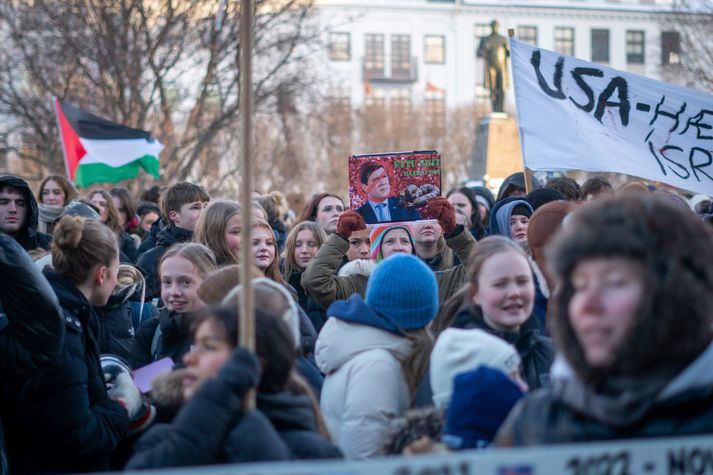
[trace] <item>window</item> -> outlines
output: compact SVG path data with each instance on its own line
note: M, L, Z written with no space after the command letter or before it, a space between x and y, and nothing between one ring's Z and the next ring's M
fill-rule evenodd
M424 38L424 62L430 64L444 64L445 60L445 36L427 35Z
M662 65L676 65L680 64L681 43L680 34L674 31L665 31L661 33L661 46L662 60L661 58Z
M568 27L555 27L554 32L554 50L562 54L573 56L574 54L574 28Z
M609 53L609 29L591 29L591 61L608 63L610 58Z
M350 61L350 33L337 33L333 32L329 34L329 59L333 61Z
M390 99L390 107L392 116L397 117L403 117L409 114L411 111L412 102L410 89L404 88L401 89L397 89L392 92Z
M367 109L370 109L370 113L377 109L383 110L385 106L384 91L383 89L374 89L372 93L365 96L364 104Z
M442 131L445 125L445 93L442 91L434 91L432 92L426 92L424 99L425 109L425 121L428 128L435 132Z
M538 42L537 39L537 26L517 26L517 37L522 41L530 44L536 47Z
M628 30L626 33L626 41L627 63L634 64L643 64L645 55L644 41L645 39L644 31L640 31Z
M365 34L365 55L364 64L367 74L383 76L384 64L384 38L382 34Z
M391 76L396 78L401 77L410 77L410 35L391 35Z

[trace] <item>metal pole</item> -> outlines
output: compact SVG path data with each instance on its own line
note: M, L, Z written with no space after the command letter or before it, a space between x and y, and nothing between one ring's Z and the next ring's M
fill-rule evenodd
M240 105L242 152L240 156L241 182L240 196L242 225L242 232L240 256L241 263L240 280L243 289L241 301L239 328L239 342L241 346L251 351L255 351L254 332L254 297L250 273L252 258L251 246L252 216L251 196L252 184L252 157L253 153L252 132L253 96L252 71L253 15L253 0L241 0L240 9L240 95ZM255 407L254 392L251 391L245 399L245 409L249 410Z
M524 167L524 173L525 185L526 193L530 193L532 190L532 171L526 167ZM515 29L509 27L508 32L508 38L515 38Z

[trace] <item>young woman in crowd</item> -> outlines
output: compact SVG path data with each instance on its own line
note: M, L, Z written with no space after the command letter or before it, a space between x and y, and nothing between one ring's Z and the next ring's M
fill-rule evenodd
M283 251L288 232L288 230L282 218L286 204L285 199L281 193L277 191L273 191L256 199L265 211L266 215L265 219L271 227L274 233L279 252Z
M435 316L438 308L438 289L434 273L416 256L399 254L386 259L376 267L369 280L365 300L358 294L352 295L348 300L337 302L328 309L329 318L318 337L315 355L318 366L326 376L322 390L321 405L330 433L347 458L365 458L377 455L391 418L398 416L411 406L418 386L427 370L432 341L426 327Z
M133 240L125 230L118 211L114 203L112 196L106 190L95 190L87 195L87 200L95 206L99 211L100 216L99 220L115 233L119 240L121 252L127 257L130 263L135 263L138 257L138 252Z
M530 389L536 389L549 384L549 370L554 358L554 350L550 340L542 335L540 325L533 312L535 290L532 270L526 254L516 242L501 236L489 236L480 241L471 257L468 286L455 295L444 306L434 326L436 332L451 326L459 328L478 328L502 339L511 344L518 350L523 364L523 376Z
M49 473L101 471L108 468L111 455L129 427L130 420L138 413L141 403L140 395L129 379L108 394L100 367L97 345L92 327L97 317L92 309L106 304L116 285L119 256L115 234L99 222L78 217L63 217L54 230L52 249L53 270L46 269L45 274L59 299L66 327L64 342L59 357L44 368L25 376L3 379L4 394L2 420L6 432L10 464L14 473Z
M323 244L326 239L324 232L317 223L310 221L303 221L293 227L286 240L283 263L283 275L285 279L296 292L300 306L309 317L316 330L320 330L326 320L325 310L310 297L301 285L301 278L304 270Z
M257 308L255 316L256 356L238 346L238 327L237 302L233 301L228 305L204 310L196 323L194 350L184 356L185 370L183 393L186 403L171 424L156 425L137 444L135 454L127 468L133 469L297 459L341 458L339 450L329 442L326 433L319 429L319 415L303 385L296 380L292 370L295 358L293 336L285 323L278 315ZM243 406L245 393L252 388L257 388L257 410L245 412Z
M165 357L170 357L177 365L182 362L183 355L187 353L192 343L191 336L191 325L196 312L204 305L197 293L203 280L216 266L215 258L211 250L199 243L181 243L173 246L166 251L159 264L159 274L161 289L161 299L165 306L161 309L158 317L146 321L140 326L135 339L130 362L135 369Z
M287 287L289 286L279 271L278 254L278 249L274 233L271 226L265 221L261 220L254 220L252 231L252 245L254 260L254 265L263 273L265 277ZM289 289L294 293L294 289Z
M139 225L139 219L137 215L137 208L135 202L128 189L121 187L115 187L108 190L111 196L118 214L120 223L125 231L131 233L135 232Z
M550 301L549 325L562 356L552 369L553 387L530 395L514 408L495 441L501 446L564 443L633 438L677 436L710 433L713 426L713 316L713 244L702 222L688 211L665 198L640 193L599 199L574 212L566 225L548 248L550 267L559 283Z
M334 194L326 192L322 192L313 195L309 202L304 208L297 219L297 223L305 221L312 221L318 223L327 235L330 235L336 231L337 221L340 215L344 212L345 208L344 204L340 197Z
M53 230L53 224L60 216L66 205L72 201L77 197L77 191L71 182L61 175L49 175L40 184L37 195L39 212L38 221L38 231L51 234Z
M362 217L354 211L346 211L340 216L337 231L330 236L307 267L302 277L302 287L322 306L327 309L333 302L348 298L355 293L364 294L371 269L349 275L337 275L337 269L350 248L349 237L356 232L367 229ZM437 198L430 201L421 214L437 220L444 233L447 243L461 261L467 263L470 252L477 242L469 232L464 232L464 226L456 224L456 213L446 198ZM413 253L413 239L405 226L382 225L373 229L371 233L371 257L375 263L395 252ZM444 301L460 289L466 281L466 268L461 264L436 275L439 287L439 300ZM344 268L338 272L343 273Z
M518 243L523 249L527 251L527 232L530 218L533 213L532 207L528 201L523 198L517 197L512 197L498 201L494 206L490 218L489 235L502 235Z
M481 205L478 201L475 194L470 188L464 186L456 188L450 190L446 196L457 212L466 217L466 226L477 240L482 239L486 235L482 220Z
M194 241L202 244L209 248L214 253L218 266L224 266L238 263L241 243L241 207L237 202L222 200L210 202L197 221L194 236Z

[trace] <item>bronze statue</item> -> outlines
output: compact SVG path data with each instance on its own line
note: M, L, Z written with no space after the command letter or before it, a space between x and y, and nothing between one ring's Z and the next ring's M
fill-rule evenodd
M509 46L506 38L498 34L499 23L496 19L491 22L491 34L485 37L481 38L477 52L477 56L484 58L485 74L485 85L490 92L492 107L493 112L503 112L503 110L505 92L509 86L509 77L507 60L509 56Z

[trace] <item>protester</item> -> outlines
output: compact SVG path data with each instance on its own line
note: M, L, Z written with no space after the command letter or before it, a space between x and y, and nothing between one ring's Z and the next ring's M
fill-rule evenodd
M462 187L451 189L446 196L453 206L457 213L458 213L466 218L465 226L470 230L476 240L480 240L486 235L482 220L485 214L480 211L482 206L479 202L474 192L468 187L462 186ZM492 204L488 209L488 213L492 207Z
M218 266L222 266L239 263L240 258L241 232L242 227L241 218L241 207L237 202L221 200L217 200L210 203L199 217L195 227L194 241L206 246L214 253Z
M176 364L180 364L185 353L189 350L191 343L191 325L196 312L204 306L198 295L198 290L203 280L216 266L215 258L211 250L198 243L181 243L173 246L162 256L159 267L159 274L161 285L161 298L165 306L161 309L158 317L150 319L141 324L135 338L130 362L133 368L138 368L165 357L170 357Z
M542 206L550 202L564 200L564 196L558 191L551 188L543 187L532 191L525 196L525 198L531 206L534 212Z
M319 224L328 236L335 232L338 218L344 212L345 208L344 204L340 197L334 194L326 192L322 192L313 195L309 203L305 206L297 219L297 224L306 221L312 221Z
M491 191L486 186L474 186L470 188L473 192L477 202L480 204L479 209L481 223L486 232L489 224L489 216L495 201L495 199Z
M370 234L371 250L371 259L377 263L390 256L397 253L415 254L415 243L413 235L408 225L390 225L378 225L373 227Z
M55 221L57 221L65 206L77 197L77 191L71 182L61 175L48 175L40 184L38 191L39 202L38 231L51 234Z
M287 237L288 230L282 218L286 205L284 196L279 191L274 191L257 199L257 201L265 211L266 215L264 220L268 222L273 231L280 254L283 250L285 241Z
M116 234L119 240L121 251L131 264L135 263L138 257L138 252L133 240L124 229L121 218L111 195L106 190L95 190L87 195L87 200L93 204L99 211L100 216L99 221L104 224Z
M195 350L185 355L186 375L183 381L183 395L188 400L171 425L156 425L137 444L136 453L127 468L132 469L296 459L337 458L341 457L340 451L318 433L318 423L309 398L293 378L291 370L294 363L294 341L286 325L276 315L257 309L255 315L255 336L257 356L238 346L238 325L237 304L233 302L226 306L204 310L197 323L195 334ZM243 407L245 393L252 388L258 389L257 410L246 412Z
M119 216L119 220L124 230L129 233L134 233L139 225L139 219L137 215L137 208L135 202L128 189L121 187L112 187L109 191Z
M436 280L431 270L415 256L398 254L385 259L375 270L369 280L365 300L358 293L346 301L333 304L328 310L329 318L318 337L315 356L318 366L326 376L322 392L321 405L330 433L347 458L363 458L377 455L390 418L399 415L409 407L419 384L426 371L432 341L426 327L435 316L438 308L438 293Z
M578 183L573 179L565 175L550 179L545 185L546 188L554 189L560 193L565 201L575 202L576 203L582 200L582 192Z
M424 223L417 223L412 225L413 232L415 253L420 258L434 271L443 271L453 267L459 262L454 256L453 252L447 245L441 228L438 223L426 222Z
M525 183L525 174L522 172L516 172L507 177L500 186L496 202L499 202L507 198L514 197L523 197L527 194ZM531 190L539 188L540 184L539 180L532 175L531 178ZM490 221L492 224L492 216Z
M279 263L277 257L279 253L274 233L271 226L265 221L259 220L254 220L252 231L252 245L254 264L266 277L284 286L289 287L279 270ZM289 289L294 293L294 289Z
M31 259L18 243L10 236L0 233L0 279L3 283L0 288L0 377L4 384L41 370L48 365L54 362L61 352L65 335L65 321L55 293L43 275L33 264ZM0 474L10 474L6 452L4 434L0 423ZM0 406L0 422L4 416L2 408L8 408L4 394ZM29 299L33 300L31 306L27 304Z
M713 432L713 375L710 370L713 360L713 244L703 224L690 212L661 197L644 194L629 194L599 200L576 211L548 249L551 268L559 283L550 303L550 322L555 341L563 356L558 372L553 368L554 387L528 395L515 407L497 436L496 442L500 447L635 438L693 435Z
M0 231L11 236L27 251L39 248L49 251L52 238L47 234L37 231L38 219L38 206L34 196L27 183L16 176L6 175L0 177Z
M194 227L203 210L210 199L209 195L201 186L186 182L180 182L171 186L161 195L160 204L163 218L167 224L157 233L155 247L142 253L137 260L137 265L145 273L147 284L147 297L152 299L160 296L161 288L158 276L158 265L163 255L172 244L188 242L192 240Z
M228 265L216 269L210 272L203 280L198 290L198 295L202 302L210 306L217 306L221 304L225 298L236 286L240 285L240 277L241 265ZM249 271L249 276L253 279L263 277L262 272L251 265Z
M326 312L304 289L301 284L301 278L305 268L314 257L326 239L325 233L317 223L310 221L303 221L293 227L286 240L283 263L283 276L290 286L296 291L299 304L311 321L318 333L326 320Z
M533 313L534 286L532 270L526 255L519 245L501 236L489 236L478 243L473 253L469 273L469 284L445 304L433 326L436 332L451 326L458 328L477 328L500 338L514 346L520 355L523 364L522 375L530 390L549 385L549 370L554 358L554 350L549 338L542 336L540 324Z
M581 187L582 201L590 201L597 197L606 197L614 194L614 189L608 180L601 176L593 176L585 181Z
M138 231L144 236L150 231L154 223L160 219L161 212L159 206L151 202L140 202L137 208L137 214L140 218Z
M527 231L533 211L528 201L523 198L507 198L497 202L492 210L489 229L490 235L501 235L513 240L526 250L528 245L527 240Z
M55 228L52 249L53 270L44 271L62 307L66 328L64 343L59 358L40 371L28 375L3 381L8 399L2 403L2 418L7 437L9 459L13 471L17 473L50 473L99 471L108 468L110 458L119 441L127 432L131 420L137 423L144 422L136 419L142 406L142 398L130 379L122 379L107 393L100 367L96 341L90 324L97 318L92 308L105 305L115 287L117 270L119 263L116 237L110 230L97 221L74 217L63 217ZM38 447L42 448L38 457Z
M448 449L441 441L444 423L444 415L442 410L431 407L408 410L400 417L393 419L384 437L380 452L386 455L409 455L433 453L447 453Z

